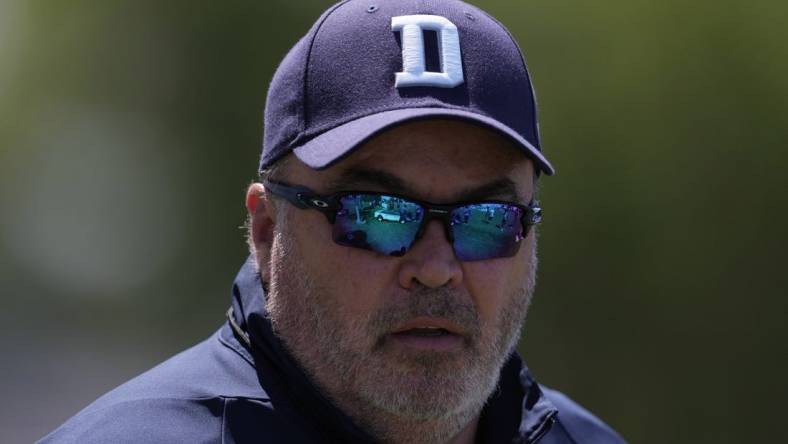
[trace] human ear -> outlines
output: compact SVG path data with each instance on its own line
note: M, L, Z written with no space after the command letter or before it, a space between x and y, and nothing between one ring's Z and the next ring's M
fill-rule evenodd
M249 231L250 243L253 245L256 262L257 262L262 282L269 282L270 274L270 258L274 235L273 235L276 218L275 215L275 209L268 194L261 183L254 183L249 186L246 195L245 202L250 224Z

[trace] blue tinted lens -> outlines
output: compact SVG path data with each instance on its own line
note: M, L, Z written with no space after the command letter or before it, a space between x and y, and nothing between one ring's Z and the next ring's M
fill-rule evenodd
M333 237L336 242L343 245L372 250L386 255L401 256L411 247L414 242L424 215L422 207L414 202L391 196L368 194L352 194L343 196L340 200L341 209L337 212L333 230Z
M513 256L518 252L523 235L523 226L522 222L523 210L513 205L494 203L468 205L457 208L451 214L451 229L455 254L460 261L470 261Z

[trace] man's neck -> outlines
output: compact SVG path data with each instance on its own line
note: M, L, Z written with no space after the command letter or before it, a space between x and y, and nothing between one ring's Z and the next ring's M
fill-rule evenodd
M384 443L403 444L474 444L480 420L480 407L471 412L459 412L445 418L430 420L422 420L403 417L382 411L365 403L355 402L339 402L339 408L356 421L361 427Z
M449 442L449 444L474 444L477 433L480 415L475 416L469 424L464 428L453 438Z

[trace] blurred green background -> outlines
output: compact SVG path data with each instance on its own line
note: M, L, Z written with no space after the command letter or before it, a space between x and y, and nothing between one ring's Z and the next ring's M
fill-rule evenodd
M540 242L541 266L537 295L520 348L540 381L563 390L610 423L633 443L711 443L772 442L782 435L788 368L786 240L787 221L788 2L773 0L496 1L477 3L501 19L513 32L526 53L539 98L543 144L559 175L543 181L544 222ZM320 1L49 1L0 0L0 376L0 442L29 442L44 435L103 392L211 333L222 322L233 277L247 254L241 233L244 188L254 176L262 134L262 108L267 87L279 59L330 2Z

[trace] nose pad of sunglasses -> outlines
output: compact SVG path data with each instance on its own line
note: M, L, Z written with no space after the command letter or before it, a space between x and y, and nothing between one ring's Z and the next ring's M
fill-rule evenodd
M422 238L431 222L434 221L440 223L442 226L445 239L452 245L454 241L454 236L451 227L451 213L447 211L432 209L427 211L416 235L416 240Z

